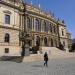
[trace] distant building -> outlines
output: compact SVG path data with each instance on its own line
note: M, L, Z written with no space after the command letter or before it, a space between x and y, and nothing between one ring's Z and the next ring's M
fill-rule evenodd
M75 43L75 37L73 40L72 38L72 43Z
M69 51L71 49L72 43L71 35L68 31L67 35L68 47Z
M65 49L67 49L69 44L68 45L67 36L66 32L67 34L66 25L65 26L64 22L58 21L55 19L50 15L38 8L28 4L23 5L21 0L1 0L0 3L0 55L6 55L10 54L8 55L15 54L21 52L22 48L22 42L20 38L21 34L22 35L21 31L23 31L25 26L25 31L28 33L31 38L28 42L29 46L32 47L39 45L41 47L59 47L59 43L60 41L63 45Z
M59 31L59 39L65 50L68 49L68 45L67 36L67 31L65 23L58 21Z

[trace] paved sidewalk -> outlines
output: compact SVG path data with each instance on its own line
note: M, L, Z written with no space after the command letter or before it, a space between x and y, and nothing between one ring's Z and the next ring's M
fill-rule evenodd
M43 61L37 62L33 62L25 63L27 62L22 63L18 63L10 61L0 61L0 75L75 75L75 58L66 58L62 59L53 59L49 60L48 67L44 67L43 65Z

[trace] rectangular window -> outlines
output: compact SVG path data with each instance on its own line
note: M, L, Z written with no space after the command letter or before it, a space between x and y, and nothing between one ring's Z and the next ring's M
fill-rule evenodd
M62 28L62 36L64 36L64 30Z
M5 53L9 53L9 48L5 48Z
M5 24L10 24L10 15L5 14Z
M50 24L50 31L52 34L53 30L52 32L53 29L53 25L51 24Z

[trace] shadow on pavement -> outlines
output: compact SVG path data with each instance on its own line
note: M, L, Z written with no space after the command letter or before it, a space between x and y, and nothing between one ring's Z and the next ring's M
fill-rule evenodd
M32 67L44 67L41 65L32 65Z
M2 56L1 58L0 56L0 61L13 61L11 62L21 63L22 62L24 57L18 56Z

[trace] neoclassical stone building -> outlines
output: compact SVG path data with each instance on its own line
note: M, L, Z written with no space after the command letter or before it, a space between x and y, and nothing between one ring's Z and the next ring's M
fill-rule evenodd
M68 44L68 48L70 51L72 44L72 42L71 35L68 31L67 35L68 39L67 38Z
M9 55L17 53L20 49L21 50L19 43L19 33L20 19L19 20L20 16L20 3L19 2L15 3L15 6L13 0L0 0L0 55L5 55L9 54Z
M28 4L23 4L21 0L1 0L0 3L0 55L6 55L10 54L8 55L19 53L22 49L22 42L21 38L20 38L22 34L21 31L22 33L25 29L26 34L27 32L31 38L31 39L28 40L29 47L37 46L37 45L41 47L59 47L59 42L61 42L63 46L64 44L65 49L69 48L68 47L67 34L66 25L62 22L57 20L50 15L43 11L41 9Z
M58 32L57 25L56 21L52 18L51 17L51 16L40 10L40 9L27 4L26 7L26 12L25 10L26 14L25 16L26 18L26 22L25 20L26 24L26 28L28 32L29 31L30 34L32 38L33 38L30 42L32 46L39 44L40 46L44 46L53 47L54 45L54 47L58 46Z

